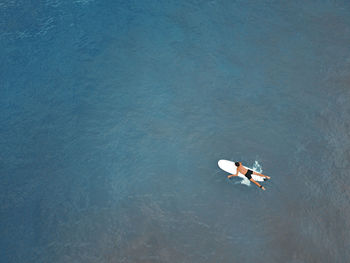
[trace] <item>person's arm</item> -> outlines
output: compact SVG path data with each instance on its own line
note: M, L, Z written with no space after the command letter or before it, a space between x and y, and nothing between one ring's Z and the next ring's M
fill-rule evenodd
M233 174L228 176L228 178L234 177L234 176L238 176L239 170L238 172L238 167L236 170L236 174L234 175Z
M238 168L238 166L236 170L236 175L234 176L238 176L239 171L240 172Z
M250 179L250 181L251 181L255 184L260 188L263 190L264 190L266 189L253 179Z

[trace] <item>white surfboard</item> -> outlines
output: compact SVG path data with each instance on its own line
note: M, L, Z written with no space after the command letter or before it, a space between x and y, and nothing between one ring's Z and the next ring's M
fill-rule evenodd
M219 160L218 162L218 166L223 170L231 174L235 175L237 171L236 167L234 162L226 160ZM252 173L252 179L254 179L256 181L260 181L260 182L264 181L264 178L260 176L254 175ZM247 177L239 172L238 175L240 177L244 179L247 179ZM256 172L254 169L247 167L243 166L247 169L249 169Z

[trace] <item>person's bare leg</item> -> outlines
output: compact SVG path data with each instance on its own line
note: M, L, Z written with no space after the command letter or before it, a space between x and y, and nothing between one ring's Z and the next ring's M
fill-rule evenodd
M263 190L264 190L266 189L253 179L250 179L250 181L257 185L257 186Z
M230 178L235 176L239 176L237 175L230 175L226 177Z
M253 174L256 175L267 178L267 179L271 179L269 178L271 177L267 176L264 175L253 171Z

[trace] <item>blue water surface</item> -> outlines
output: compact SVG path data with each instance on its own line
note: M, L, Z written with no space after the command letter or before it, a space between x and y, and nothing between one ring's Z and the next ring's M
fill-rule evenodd
M221 262L348 262L350 258L350 192L349 183L350 153L350 5L349 1L199 0L176 1L56 0L24 1L3 0L0 6L0 262ZM263 183L267 190L263 191L253 185L245 186L236 178L229 180L217 166L218 159L241 161L251 168L256 161L272 179Z

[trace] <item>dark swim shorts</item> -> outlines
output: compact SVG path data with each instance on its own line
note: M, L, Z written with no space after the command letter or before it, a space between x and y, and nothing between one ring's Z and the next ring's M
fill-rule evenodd
M253 172L254 171L252 171L248 169L247 173L244 175L250 180L252 177L251 176Z

